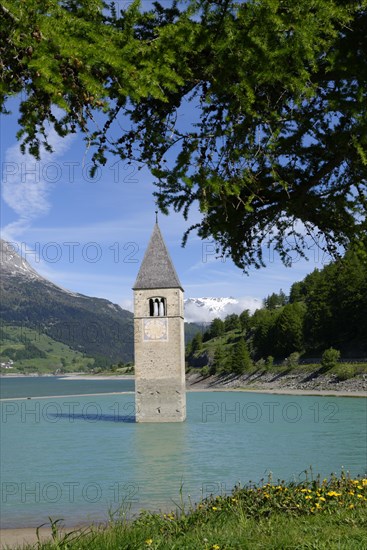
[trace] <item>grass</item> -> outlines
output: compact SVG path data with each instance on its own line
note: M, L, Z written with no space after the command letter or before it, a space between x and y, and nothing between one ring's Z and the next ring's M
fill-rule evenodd
M307 481L300 484L287 484L281 481L242 488L237 486L229 496L212 496L185 510L183 505L170 514L161 514L144 512L133 522L127 522L124 516L114 518L105 526L93 526L83 531L60 532L57 521L52 523L52 541L21 547L25 550L35 549L44 550L62 549L70 550L236 550L279 549L316 550L367 550L367 478L352 479L343 473L340 477L333 476L328 480Z
M367 373L367 362L352 363L342 362L344 363L339 363L334 367L324 372L323 374L329 376L333 374L337 376L341 380ZM276 374L289 372L293 373L306 374L317 373L321 368L321 364L317 363L301 363L293 367L289 367L284 365L274 365L271 367L266 367L262 370ZM343 373L347 373L347 377L343 377Z
M64 372L72 372L84 370L89 363L93 363L94 359L87 357L63 343L59 342L36 330L27 328L8 325L1 325L0 354L1 362L5 362L7 358L3 351L8 350L24 350L26 341L30 342L42 352L46 354L45 358L24 359L15 361L13 369L1 369L1 372L10 373L17 373L37 372L41 374L54 372L56 370L62 368Z
M343 381L354 377L363 374L367 373L367 363L352 364L348 363L341 363L332 368L329 372L336 375L339 381Z
M283 365L273 365L269 367L267 366L254 364L242 374L249 376L255 374L262 376L268 374L275 376L281 377L289 375L295 375L307 377L313 375L314 379L320 377L320 364L310 363L303 363L291 367ZM367 374L367 363L357 363L353 364L347 363L338 363L335 367L323 373L322 376L330 377L335 375L336 381L340 382L359 376ZM204 367L201 369L191 368L187 369L187 373L201 373L205 378L209 373L209 367ZM234 373L218 371L215 376L225 375L224 376L230 375L234 376Z
M321 363L302 363L297 365L291 366L276 363L271 366L261 365L254 363L252 367L246 370L246 374L250 374L257 372L261 369L264 373L281 374L291 373L294 374L306 374L317 373L321 367ZM206 352L211 359L214 357L216 348L220 345L223 347L225 357L228 358L236 341L240 339L242 332L238 330L231 330L220 336L213 338L204 342L201 350L195 353L196 358ZM335 375L340 382L356 376L367 373L367 362L352 363L344 362L338 364L331 369L327 370L324 374L328 375ZM190 371L194 372L199 369L191 368Z

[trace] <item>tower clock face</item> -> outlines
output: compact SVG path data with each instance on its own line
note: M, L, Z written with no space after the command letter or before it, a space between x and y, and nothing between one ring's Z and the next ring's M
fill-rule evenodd
M160 319L154 318L156 319L143 319L143 335L144 341L166 341L168 338L167 319Z

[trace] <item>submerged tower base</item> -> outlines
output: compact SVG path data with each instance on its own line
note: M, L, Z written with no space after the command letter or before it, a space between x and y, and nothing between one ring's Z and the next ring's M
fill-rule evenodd
M178 386L175 380L169 381L166 379L152 381L146 380L140 380L136 390L136 398L135 402L136 408L136 422L183 422L186 418L186 404L185 387Z

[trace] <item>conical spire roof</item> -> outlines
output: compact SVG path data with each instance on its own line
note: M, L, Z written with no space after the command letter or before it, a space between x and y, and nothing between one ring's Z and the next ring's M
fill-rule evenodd
M133 287L134 290L143 289L176 288L182 289L182 287L159 228L158 223L156 223L143 259L137 278Z

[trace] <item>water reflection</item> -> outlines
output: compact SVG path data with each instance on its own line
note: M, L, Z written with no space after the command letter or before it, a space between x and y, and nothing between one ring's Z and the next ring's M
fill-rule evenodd
M126 415L106 414L76 413L49 413L48 416L51 420L52 417L56 422L59 419L68 419L69 421L80 420L84 420L88 422L100 422L98 421L107 422L111 422L136 423L135 415Z
M138 483L140 504L143 508L153 501L156 509L162 508L169 509L174 508L174 502L179 502L181 486L189 476L190 467L186 459L186 450L188 443L188 425L184 423L137 423L135 427L131 442L132 446L131 452L134 459L132 466L134 471L134 476Z

